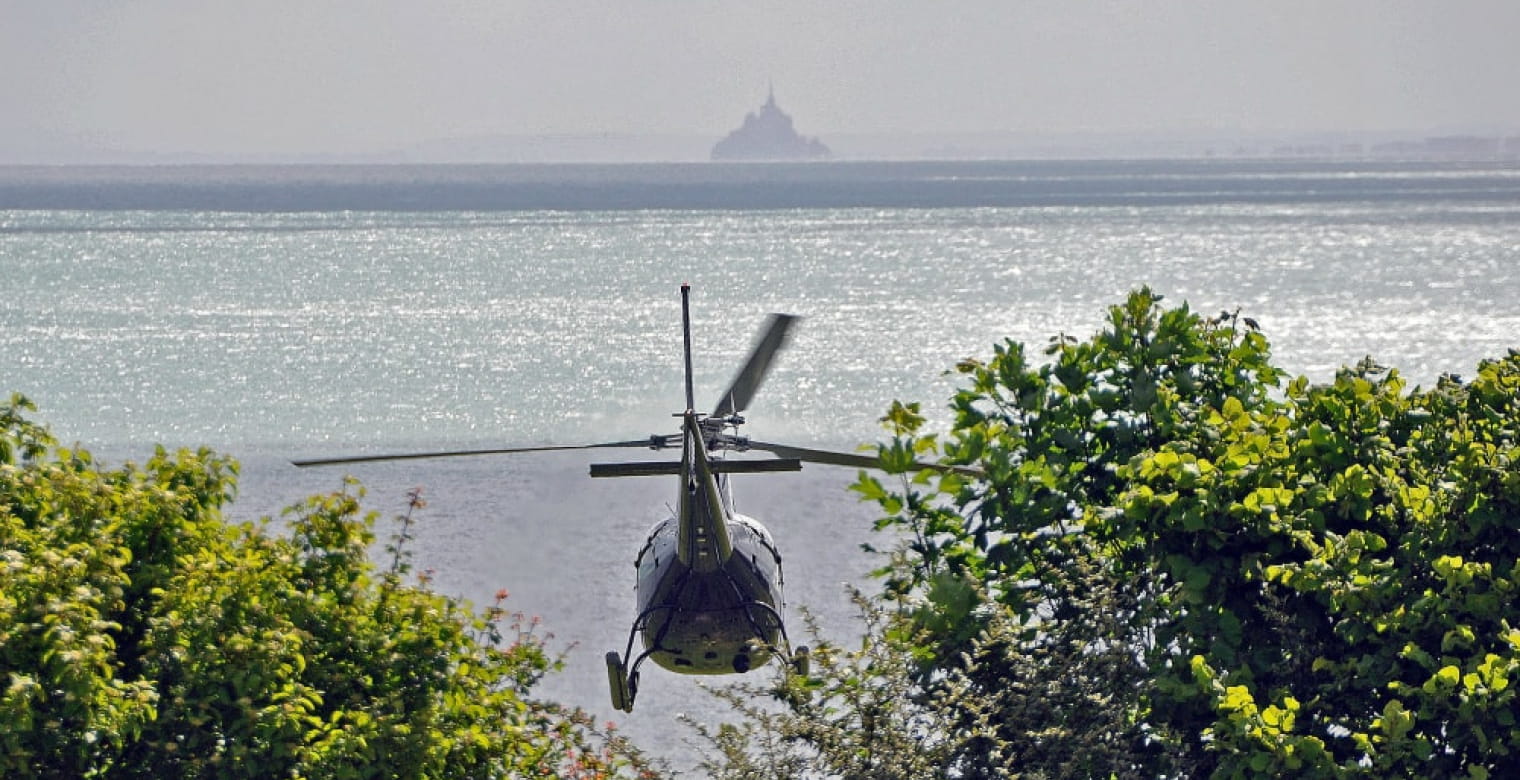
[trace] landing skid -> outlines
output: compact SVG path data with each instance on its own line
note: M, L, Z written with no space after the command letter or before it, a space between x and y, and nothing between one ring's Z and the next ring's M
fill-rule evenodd
M634 698L637 690L637 673L629 674L619 654L615 651L609 651L605 657L608 673L612 704L614 709L625 712L631 712Z
M789 660L789 664L795 674L801 677L808 677L810 674L810 652L808 646L800 646L794 650Z

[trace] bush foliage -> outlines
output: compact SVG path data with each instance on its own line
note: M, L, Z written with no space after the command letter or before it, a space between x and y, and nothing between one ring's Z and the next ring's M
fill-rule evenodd
M226 523L220 512L235 490L236 463L208 452L157 452L143 467L102 468L85 452L59 449L45 429L27 419L26 400L16 396L0 410L0 775L10 778L385 777L612 777L642 771L639 755L580 713L531 698L532 686L559 662L531 626L506 614L500 601L481 611L406 582L405 526L391 544L389 569L370 561L375 516L361 513L354 490L311 499L290 511L278 534L265 525Z
M949 434L930 435L916 405L897 404L884 419L892 436L880 455L899 475L885 481L864 473L854 488L885 510L878 527L900 533L865 642L857 652L825 647L813 679L779 681L780 711L740 702L753 720L706 736L721 750L709 769L724 777L777 777L778 759L755 760L756 747L768 745L833 777L875 776L861 761L900 769L899 777L1504 777L1520 775L1520 709L1512 682L1520 682L1520 441L1520 352L1482 363L1471 381L1442 376L1433 388L1408 390L1399 373L1366 360L1320 385L1288 376L1271 362L1268 342L1255 323L1230 312L1207 318L1143 289L1111 309L1105 328L1086 340L1056 336L1037 366L1020 343L1004 342L988 361L964 361ZM980 474L909 470L914 457L936 456ZM935 757L929 768L911 760L926 750Z

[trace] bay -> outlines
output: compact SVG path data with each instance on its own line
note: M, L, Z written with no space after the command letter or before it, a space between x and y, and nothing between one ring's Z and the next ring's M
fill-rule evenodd
M877 419L894 399L921 401L938 425L956 381L945 372L963 357L984 357L1005 337L1040 346L1058 332L1087 337L1127 292L1143 285L1207 314L1236 310L1261 324L1282 367L1321 380L1368 354L1426 385L1445 372L1471 376L1476 363L1520 344L1520 172L1513 166L1250 166L1158 163L957 166L869 171L856 166L732 169L674 167L501 171L112 171L109 175L35 170L1 176L0 247L0 390L32 396L59 437L116 460L146 458L154 444L216 448L244 464L235 520L270 515L307 494L340 488L343 470L294 470L289 459L341 453L587 442L671 432L682 401L678 285L693 285L697 400L704 409L730 380L766 313L781 310L805 317L751 410L746 432L767 440L848 449L877 437ZM422 485L429 500L411 549L440 589L485 604L499 587L569 650L566 673L549 678L543 690L609 718L601 654L627 640L636 546L675 495L665 480L588 480L589 455L556 455L352 466L384 518L403 511L406 490ZM816 612L828 637L849 642L857 628L842 583L866 584L873 559L858 549L876 514L849 494L850 469L810 467L798 475L751 475L735 481L740 508L769 525L784 553L793 631L800 606ZM725 709L695 692L694 681L650 669L636 713L611 719L656 753L689 759L674 712L719 720ZM457 182L513 176L540 183L489 209ZM300 183L334 176L371 200L316 200ZM81 209L82 180L125 196ZM408 210L342 208L354 204L389 205L399 191L413 204ZM546 200L570 184L583 188L571 207ZM595 195L606 181L624 199L610 208ZM703 207L716 187L735 208ZM148 199L142 192L180 192L178 202ZM257 209L239 185L262 194Z

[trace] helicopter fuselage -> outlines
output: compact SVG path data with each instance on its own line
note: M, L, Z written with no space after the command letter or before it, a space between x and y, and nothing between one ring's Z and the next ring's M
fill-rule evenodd
M774 654L781 629L782 583L781 558L766 528L748 516L729 514L726 525L732 552L715 570L699 571L682 563L679 554L679 518L671 517L654 526L636 561L639 616L635 624L648 657L664 669L683 674L739 674L764 665Z

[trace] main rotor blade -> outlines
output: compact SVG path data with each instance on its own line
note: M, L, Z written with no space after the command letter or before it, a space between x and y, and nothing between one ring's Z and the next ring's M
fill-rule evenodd
M884 468L878 456L859 453L848 453L757 441L750 439L747 443L749 448L770 452L784 458L796 458L802 461L859 468L878 469ZM981 471L972 467L913 461L913 469L929 469L941 472L951 472L972 476L980 475Z
M548 445L508 448L497 448L371 455L344 456L295 460L291 463L298 467L306 467L433 458L557 451L608 448L641 448L660 449L670 446L669 440L675 437L655 435L645 439L580 445Z
M753 347L746 362L720 400L712 416L721 418L744 411L752 400L769 370L774 356L784 346L787 333L798 316L786 314L771 314L763 334Z

